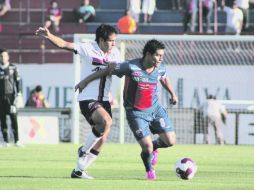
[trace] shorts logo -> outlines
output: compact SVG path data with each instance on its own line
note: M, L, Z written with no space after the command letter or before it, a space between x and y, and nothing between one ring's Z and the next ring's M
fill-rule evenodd
M136 130L135 132L138 137L142 137L143 135L143 133L141 129Z
M163 127L165 127L166 126L165 121L163 118L160 118L159 123L160 121L160 126Z
M95 103L96 102L92 102L88 104L88 108L91 109Z

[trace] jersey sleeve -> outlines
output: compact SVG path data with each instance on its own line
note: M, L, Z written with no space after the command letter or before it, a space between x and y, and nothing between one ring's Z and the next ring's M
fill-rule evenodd
M164 64L163 63L160 67L158 73L159 71L159 80L161 80L167 78L166 68Z
M117 76L121 78L123 75L129 75L130 72L129 61L128 61L121 63L117 65L115 69L113 70L112 74Z
M21 92L21 80L18 69L17 68L16 66L15 69L14 74L14 78L16 85L16 92L19 93Z
M88 53L87 48L88 50L88 43L82 43L78 42L80 43L75 43L74 46L74 52L75 52L81 56L83 55L87 55Z

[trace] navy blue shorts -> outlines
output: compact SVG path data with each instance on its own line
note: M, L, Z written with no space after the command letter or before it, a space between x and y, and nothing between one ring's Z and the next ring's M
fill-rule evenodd
M165 108L160 105L159 105L154 108L152 112L139 111L139 110L126 109L126 115L130 129L131 129L137 141L138 141L152 133L154 134L158 134L175 131L175 130L171 121Z

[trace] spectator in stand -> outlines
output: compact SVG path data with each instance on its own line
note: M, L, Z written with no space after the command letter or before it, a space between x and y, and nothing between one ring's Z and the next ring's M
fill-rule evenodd
M119 28L120 33L128 34L132 34L135 33L136 29L137 29L137 25L135 19L130 15L130 11L128 10L126 10L124 16L119 19L117 25L118 30Z
M202 13L204 20L206 24L206 33L212 33L213 31L211 29L211 20L213 11L213 7L214 3L215 0L202 0Z
M195 32L195 27L197 15L198 7L197 9L198 4L198 0L184 0L183 3L183 24L184 32L185 34L188 30L188 23L190 26L190 32Z
M74 9L74 15L75 19L78 23L82 23L91 22L94 18L96 14L94 7L91 5L90 4L90 0L83 0L83 2L80 6L79 8Z
M62 18L62 12L58 5L58 2L55 0L51 0L50 3L50 7L48 9L48 18L46 19L45 26L47 28L51 28L49 27L53 26L54 31L58 33L60 30L59 26Z
M10 4L10 0L0 0L0 17L4 16L11 8ZM2 24L0 22L0 32L2 32L3 28Z
M177 10L181 10L182 8L182 4L181 0L171 0L172 5L172 9L175 10L176 9Z
M243 15L243 18L242 31L247 31L249 27L249 2L254 2L253 0L236 0L236 4L238 8L242 11Z
M231 6L225 6L223 5L222 9L226 12L227 16L227 20L225 32L230 34L234 34L239 35L241 33L243 21L243 12L237 7L236 2L237 1L234 1Z
M143 0L142 5L142 11L144 15L144 23L150 23L152 19L152 14L153 16L156 5L156 1L154 0Z
M42 87L41 85L37 85L31 92L30 96L27 101L25 105L27 107L44 108L50 107L49 106L49 105L45 99L45 97L42 92Z
M141 0L128 0L128 3L127 8L130 12L130 15L135 19L136 23L139 23L139 18L141 10Z
M0 16L3 16L11 9L10 0L0 0Z

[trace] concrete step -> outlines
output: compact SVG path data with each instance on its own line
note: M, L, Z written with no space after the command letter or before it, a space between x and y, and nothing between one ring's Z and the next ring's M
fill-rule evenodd
M103 9L123 9L123 10L127 8L127 0L99 0L98 4L98 8Z

